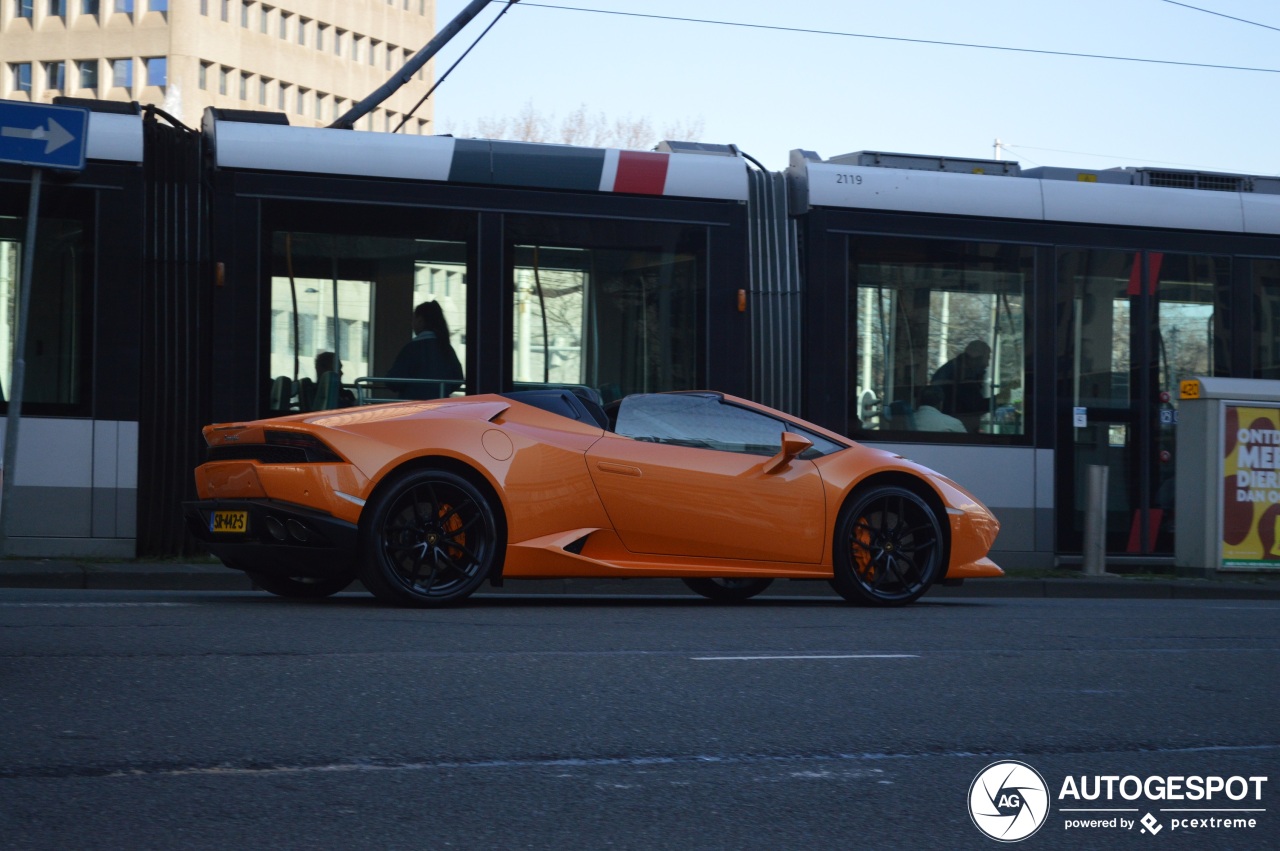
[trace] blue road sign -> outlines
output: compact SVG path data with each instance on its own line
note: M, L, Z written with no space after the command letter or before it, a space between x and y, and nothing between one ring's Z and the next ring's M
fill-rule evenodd
M0 100L0 161L53 169L82 170L84 166L89 112L84 109L14 101Z

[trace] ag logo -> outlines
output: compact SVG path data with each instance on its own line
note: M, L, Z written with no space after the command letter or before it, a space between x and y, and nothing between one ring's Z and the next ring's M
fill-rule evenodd
M1042 776L1032 767L1022 762L1007 760L990 764L974 778L970 788L968 804L971 817L977 827L990 838L1005 842L1016 842L1031 836L1042 826L1048 816L1049 800L1047 786Z

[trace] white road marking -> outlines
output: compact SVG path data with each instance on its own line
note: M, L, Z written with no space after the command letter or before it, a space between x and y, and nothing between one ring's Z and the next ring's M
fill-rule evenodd
M158 602L67 602L63 603L51 602L0 602L0 608L127 608L150 607L191 607L198 604L192 603Z
M695 661L743 661L788 660L833 660L856 659L885 659L920 658L919 654L840 654L838 655L772 655L750 656L710 656L690 657Z

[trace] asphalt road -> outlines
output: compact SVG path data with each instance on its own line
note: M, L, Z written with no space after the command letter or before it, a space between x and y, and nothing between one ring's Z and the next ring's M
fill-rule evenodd
M1019 848L1280 848L1280 601L929 598L904 610L866 610L823 598L764 598L743 606L719 606L691 598L478 597L463 608L424 612L377 607L363 594L304 604L248 593L55 591L0 589L0 849L51 849L822 848L995 848L969 815L970 786L989 764L1017 759L1038 771L1048 791L1037 805L1034 788L984 821L1003 830L1041 820L1044 825ZM1221 790L1210 800L1062 799L1068 776L1088 790L1098 777L1222 777L1229 790L1258 789L1237 801ZM1179 827L1174 819L1254 818L1255 827ZM1137 824L1066 829L1068 819ZM1150 813L1159 833L1143 833L1139 819Z

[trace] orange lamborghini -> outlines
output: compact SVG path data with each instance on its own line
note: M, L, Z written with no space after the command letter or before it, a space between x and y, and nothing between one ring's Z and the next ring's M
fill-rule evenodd
M191 530L226 566L245 571L266 591L285 596L320 597L341 591L358 578L380 601L426 607L461 601L489 580L575 577L679 577L698 594L718 600L747 600L778 578L825 579L849 602L887 606L910 604L936 583L1003 575L987 555L1000 526L988 509L960 486L928 468L742 399L710 391L631 395L607 409L566 389L540 389L335 410L204 428L209 459L195 471L198 499L183 506Z

